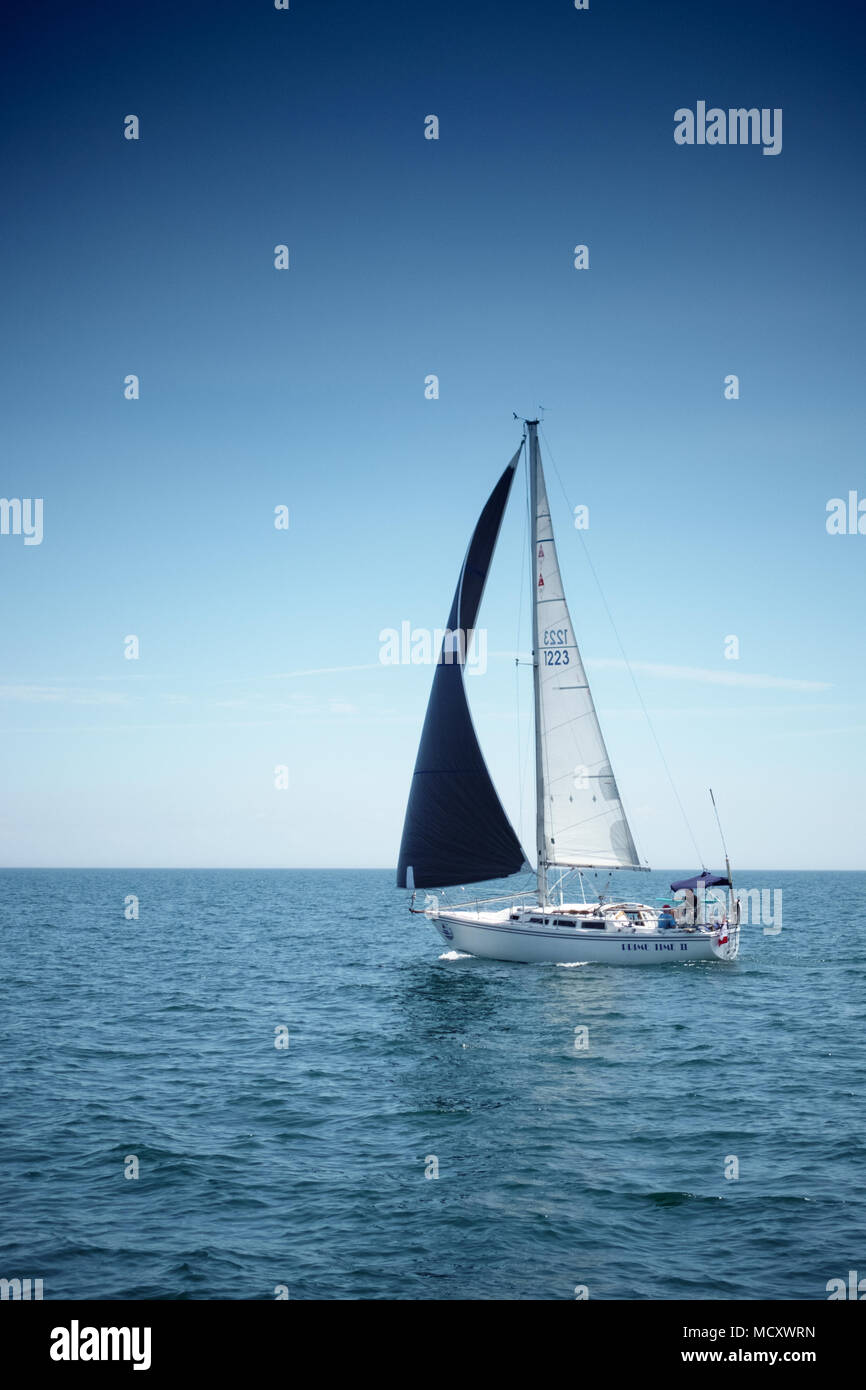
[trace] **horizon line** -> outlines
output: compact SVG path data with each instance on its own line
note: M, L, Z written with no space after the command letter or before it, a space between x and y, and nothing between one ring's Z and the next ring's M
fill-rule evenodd
M159 865L25 865L0 865L0 872L257 872L355 872L396 873L395 866L356 866L264 865L260 866L240 865L185 865L181 866ZM866 866L858 868L759 868L742 866L738 873L865 873ZM671 867L647 868L643 871L661 873L678 873L683 871L683 865ZM584 871L613 874L632 871L625 869ZM450 886L454 888L476 886L468 884ZM487 880L479 882L497 882L505 880Z

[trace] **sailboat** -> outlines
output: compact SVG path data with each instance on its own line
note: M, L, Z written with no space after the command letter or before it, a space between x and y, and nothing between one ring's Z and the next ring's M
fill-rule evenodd
M410 911L427 919L451 951L512 962L645 965L735 959L739 945L739 924L726 854L727 874L701 873L670 885L678 904L659 908L637 901L587 900L584 870L643 871L611 766L564 593L538 443L538 420L525 420L522 443L497 482L480 515L461 568L435 672L407 806L397 872L398 887L412 890ZM520 457L528 442L529 487L536 804L536 865L533 871L487 769L472 720L464 680L464 671L492 559ZM448 903L441 890L502 879L528 870L535 880L527 892ZM582 901L568 901L562 885L578 874ZM717 887L731 887L730 903L725 895L706 892Z

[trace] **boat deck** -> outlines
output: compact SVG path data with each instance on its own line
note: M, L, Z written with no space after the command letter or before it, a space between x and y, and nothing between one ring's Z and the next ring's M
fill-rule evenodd
M511 905L500 908L485 908L482 902L471 908L439 906L435 909L426 909L424 914L432 919L485 926L502 926L511 922L551 929L562 928L603 933L607 932L648 933L666 935L670 932L688 932L713 930L724 923L693 924L680 917L673 926L659 927L659 912L648 904L630 902L605 904L564 904L543 909L534 904Z

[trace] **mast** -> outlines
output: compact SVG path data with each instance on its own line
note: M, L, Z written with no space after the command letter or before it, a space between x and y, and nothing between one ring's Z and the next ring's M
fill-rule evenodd
M530 523L531 571L533 585L532 602L532 638L535 735L537 881L539 904L543 907L547 900L546 849L543 763L544 757L540 692L540 656L537 594L534 589L538 582L538 462L537 419L526 423L529 433Z
M709 791L712 803L725 857L726 871L730 890L732 915L739 924L739 904L735 897L732 879L730 863L724 836L712 788Z

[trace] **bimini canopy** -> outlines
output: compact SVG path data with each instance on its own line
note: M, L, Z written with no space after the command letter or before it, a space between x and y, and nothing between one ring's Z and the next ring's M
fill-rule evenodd
M699 888L705 888L724 885L731 886L731 882L728 876L715 874L705 870L701 874L679 880L671 883L670 887L672 891L687 890L693 892L697 892Z

